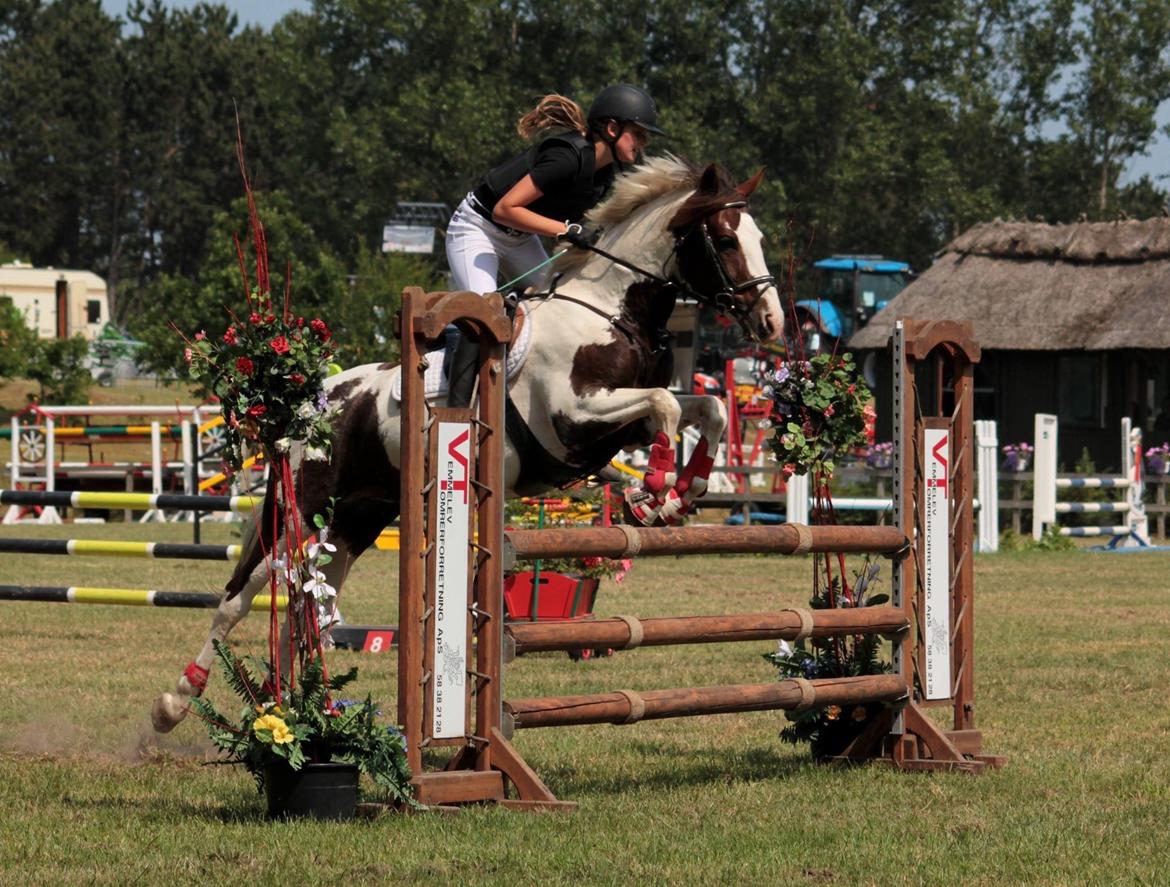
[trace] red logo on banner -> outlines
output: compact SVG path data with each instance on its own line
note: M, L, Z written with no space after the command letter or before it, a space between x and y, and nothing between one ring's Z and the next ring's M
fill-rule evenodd
M939 478L928 478L926 481L926 487L933 487L942 489L946 489L948 485L947 476L948 462L942 451L947 446L948 440L948 435L943 435L932 449L932 456L942 465L943 477Z
M451 489L463 492L463 504L468 504L468 466L469 456L459 452L459 447L469 442L469 430L465 430L448 445L448 456L461 467L461 477L450 481L444 479L440 483L440 489Z

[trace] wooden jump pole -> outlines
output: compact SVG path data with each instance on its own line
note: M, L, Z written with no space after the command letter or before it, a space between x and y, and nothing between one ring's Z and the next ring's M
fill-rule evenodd
M628 616L577 622L516 622L507 626L507 635L513 640L516 654L589 648L629 649L639 646L647 646L768 640L836 637L854 634L896 635L910 627L902 608L876 606L849 609L787 610L771 613L636 619Z
M626 690L595 694L508 700L504 709L514 720L515 729L606 723L625 725L645 720L727 713L784 710L838 705L842 707L871 702L894 702L905 697L906 685L898 675L869 675L863 676L809 681L790 679L766 683L639 691Z
M608 558L710 554L766 553L786 555L825 552L896 554L907 547L907 538L898 526L807 526L795 524L765 526L754 525L744 527L709 525L651 528L628 526L511 530L507 532L505 543L515 560L600 556Z

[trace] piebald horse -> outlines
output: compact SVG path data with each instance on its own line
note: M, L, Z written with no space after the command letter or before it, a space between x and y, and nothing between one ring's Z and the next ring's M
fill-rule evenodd
M695 298L736 319L752 337L767 342L783 336L783 317L777 290L765 264L762 234L747 210L747 200L762 179L763 171L737 186L714 164L702 169L670 156L654 158L616 180L610 196L590 213L586 221L603 232L594 249L578 249L562 258L551 291L525 297L525 322L530 325L528 353L510 382L505 473L510 496L537 493L598 471L620 450L651 445L650 465L641 488L626 495L634 516L645 524L677 521L703 492L728 417L719 397L672 395L666 388L673 370L666 325L678 297ZM328 583L339 590L352 563L399 514L400 421L394 390L400 383L398 366L372 364L353 368L327 380L328 403L337 408L330 462L301 460L295 447L292 466L305 526L334 501L328 540L338 548L325 571ZM254 520L203 648L178 681L175 693L163 693L154 703L152 718L156 730L167 732L184 718L191 698L203 691L214 656L213 640L224 640L268 581L268 569ZM672 442L680 426L696 425L702 437L687 465L676 471Z

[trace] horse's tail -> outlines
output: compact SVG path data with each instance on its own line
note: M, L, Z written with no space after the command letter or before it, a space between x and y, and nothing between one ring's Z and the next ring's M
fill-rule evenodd
M255 568L264 560L265 552L274 550L274 541L271 537L274 524L273 513L277 505L275 491L275 472L270 472L268 483L260 515L254 517L247 525L242 542L240 558L231 577L225 585L226 599L231 600L242 591Z

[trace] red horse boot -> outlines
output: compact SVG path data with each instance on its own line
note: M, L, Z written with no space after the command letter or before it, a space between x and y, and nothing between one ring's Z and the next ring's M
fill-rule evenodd
M669 439L664 432L659 431L655 436L652 446L647 469L642 480L643 489L653 494L656 498L660 498L663 491L673 485L675 481L675 473L676 467L674 450Z
M707 480L714 463L713 458L709 457L707 441L704 437L697 444L690 459L673 487L665 496L659 514L660 519L668 525L676 525L693 507L694 501L706 491Z
M644 489L636 487L627 487L624 491L625 504L633 519L644 526L650 526L654 524L658 517L662 502L658 497Z

